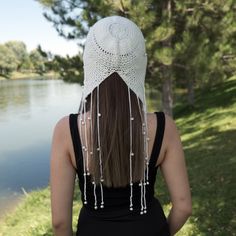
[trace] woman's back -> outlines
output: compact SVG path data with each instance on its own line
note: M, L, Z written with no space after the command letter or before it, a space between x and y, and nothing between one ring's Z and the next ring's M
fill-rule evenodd
M142 204L139 182L133 184L133 204L134 211L132 212L128 210L129 202L129 186L119 188L103 187L103 195L105 204L104 208L99 208L95 210L93 207L94 201L101 202L101 194L99 185L95 190L93 183L92 185L90 176L87 177L87 182L86 187L88 204L82 206L78 220L77 231L77 235L85 235L87 236L95 234L100 235L152 235L169 235L168 225L163 211L158 199L154 198L154 186L156 179L156 173L164 155L165 147L163 143L163 139L165 128L165 116L163 112L157 112L148 114L148 127L150 140L149 155L149 184L146 188L147 214L140 215L140 208ZM70 127L73 145L71 142L71 152L72 162L77 171L81 193L84 191L83 167L82 150L81 141L84 135L79 133L80 128L78 120L79 118L78 114L70 114ZM96 197L95 199L94 191L96 191ZM83 202L83 194L81 194L82 200Z

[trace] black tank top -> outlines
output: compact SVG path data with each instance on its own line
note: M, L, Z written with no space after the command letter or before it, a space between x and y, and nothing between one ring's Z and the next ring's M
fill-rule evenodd
M101 193L99 185L95 190L98 204L98 209L94 210L94 187L91 180L91 176L86 176L87 180L86 188L87 204L82 206L78 219L76 235L83 236L90 236L94 235L99 236L133 236L131 235L140 236L166 236L170 235L167 221L162 208L157 198L154 197L154 188L157 170L159 166L155 166L160 153L165 127L165 117L164 112L161 111L155 112L157 120L157 126L154 143L150 158L149 167L149 185L146 185L146 195L147 213L140 216L141 200L141 196L139 182L133 183L133 211L129 211L130 197L130 186L115 188L103 186L103 190L104 208L99 208L99 204L101 201ZM78 114L69 114L70 129L73 145L76 160L77 172L82 203L84 202L84 185L83 166L82 149L80 137L78 129Z

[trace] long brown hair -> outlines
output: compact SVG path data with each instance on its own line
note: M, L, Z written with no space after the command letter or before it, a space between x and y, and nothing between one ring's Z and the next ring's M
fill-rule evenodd
M119 75L115 72L105 79L99 86L99 113L101 113L99 120L100 140L104 182L103 185L110 187L126 187L130 182L130 122L128 88L126 84ZM133 182L139 181L143 178L144 166L144 138L142 124L144 122L143 111L143 105L141 101L132 90L130 90L131 106L134 119L132 122L132 150L134 154L132 161L132 174ZM89 149L93 151L93 155L91 159L90 172L95 179L95 183L99 185L100 171L99 151L97 151L98 143L97 116L97 88L95 88L92 93L92 112L90 106L91 98L91 94L88 95L86 99L85 112L90 111L92 119L92 131L88 133L92 145Z

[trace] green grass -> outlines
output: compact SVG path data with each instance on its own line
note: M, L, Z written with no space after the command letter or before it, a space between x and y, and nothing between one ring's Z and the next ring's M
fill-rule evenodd
M232 77L222 84L215 85L202 91L196 90L196 105L194 108L181 105L183 102L179 101L174 110L174 118L179 129L186 159L187 166L192 195L193 207L193 213L185 225L177 235L180 236L230 236L236 235L236 151L235 147L236 135L236 77ZM20 236L39 235L53 235L50 223L51 219L50 210L50 201L49 188L39 191L35 191L31 193L19 204L14 212L8 215L0 225L0 235L16 235L15 232ZM156 183L156 195L164 206L164 210L167 216L170 207L168 193L159 171ZM76 228L77 218L82 202L75 200L80 198L77 186L74 198L74 202L73 213L74 211L73 225L74 231Z
M6 215L0 224L0 236L53 236L53 233L51 225L51 217L50 194L50 188L48 187L42 190L36 190L29 193L23 197L20 203L13 212ZM80 199L80 196L78 184L76 182L76 189L74 194L73 209L73 214L75 217L73 217L73 230L76 231L76 225L77 221L76 217L81 208L81 202L75 199Z
M214 86L203 91L197 91L196 96L196 108L192 108L177 106L175 112L176 116L175 120L180 132L185 154L191 188L193 205L193 213L185 227L180 231L178 235L217 235L221 236L236 235L236 148L236 76L223 83ZM166 207L166 213L169 206L168 203L169 199L165 197L167 193L163 180L160 180L161 188L156 187L159 191L161 201Z

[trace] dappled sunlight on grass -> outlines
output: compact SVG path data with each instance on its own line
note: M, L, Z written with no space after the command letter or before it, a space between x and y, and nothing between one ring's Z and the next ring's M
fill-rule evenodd
M177 235L181 236L200 235L236 235L236 207L236 181L234 173L236 173L236 152L235 148L236 134L236 77L229 79L224 85L217 85L208 90L207 94L197 91L196 109L194 111L190 109L182 107L177 108L175 112L175 121L180 133L185 155L192 195L193 207L193 213L184 227ZM158 179L156 187L157 195L161 201L161 203L165 205L169 203L168 193L162 176L158 173ZM225 88L228 91L226 96Z
M236 132L236 78L230 80L224 85L218 86L223 88L219 91L213 88L205 96L198 96L197 104L203 104L208 109L187 114L181 119L177 119L177 124L181 130L184 149L188 169L193 201L195 203L193 207L193 215L191 219L196 219L198 229L205 235L234 235L236 225L232 221L236 218L235 201L236 190L234 173L236 172L236 154L235 150ZM216 107L215 105L222 105L224 102L224 107ZM229 89L226 97L225 88Z

